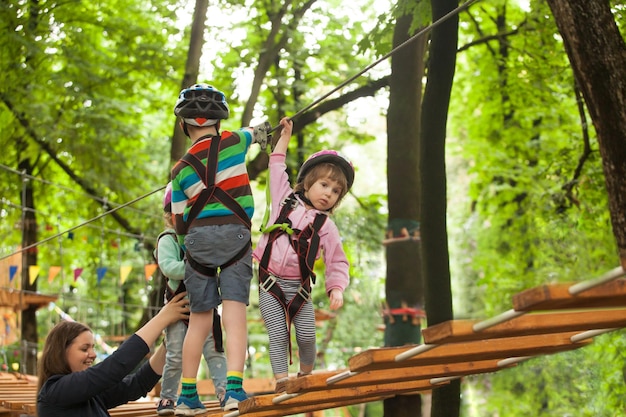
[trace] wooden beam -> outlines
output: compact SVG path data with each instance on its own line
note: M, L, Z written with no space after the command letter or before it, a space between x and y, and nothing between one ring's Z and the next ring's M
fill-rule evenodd
M578 309L626 307L626 279L620 278L608 282L599 286L588 289L575 295L570 294L569 290L575 283L544 285L523 291L513 296L513 305L515 310L524 311Z
M341 401L332 402L332 401L322 404L302 405L284 406L280 408L280 410L271 409L263 411L251 411L244 413L246 414L240 412L239 415L244 415L247 417L267 417L286 416L311 412L322 410L339 408L351 405L383 400L395 396L393 395L380 396L378 395L374 395L369 398L365 399L358 398L354 399L347 398ZM229 415L226 411L221 413L209 413L207 417L223 417Z
M473 326L481 321L475 320L454 320L445 322L423 329L422 333L425 344L434 344L457 343L485 339L522 336L574 331L583 331L595 329L616 328L626 327L626 308L616 309L592 310L572 312L555 312L530 313L512 319L479 332L473 331Z
M569 339L578 332L563 333L482 340L464 343L456 343L437 346L414 357L403 361L396 361L396 356L416 346L409 346L371 349L351 357L348 361L350 371L360 372L379 369L391 369L401 367L412 367L424 365L446 364L495 359L503 359L511 357L523 357L549 354L576 349L587 345L591 341L585 341L574 343Z
M351 401L358 400L357 403L368 402L374 397L392 396L410 392L417 392L423 390L430 390L435 387L426 380L416 380L395 383L387 383L346 388L339 388L308 392L304 392L299 395L276 404L275 402L276 394L256 396L239 403L239 410L240 414L245 414L249 412L257 412L261 411L274 410L275 415L282 414L284 408L296 407L297 413L304 406L315 406L319 409L324 409L328 408L327 403L332 403L336 406L344 406L346 401Z
M398 368L391 371L387 369L361 372L332 384L328 384L327 379L338 375L343 371L327 372L317 372L306 377L292 378L287 382L286 393L295 393L316 391L328 389L345 388L386 383L402 382L416 380L429 380L433 378L449 376L460 376L493 372L504 369L498 364L499 360L487 360L489 361L466 362L451 364L443 364Z

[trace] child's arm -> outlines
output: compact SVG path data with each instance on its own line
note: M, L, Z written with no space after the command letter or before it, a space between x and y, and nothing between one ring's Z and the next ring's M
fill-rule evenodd
M329 297L330 299L330 306L331 310L335 310L340 308L343 304L343 293L340 289L336 288L335 288L330 291Z
M164 275L169 278L179 281L183 280L185 273L185 264L184 260L180 258L181 254L179 245L176 237L172 236L165 236L158 240L157 253L158 265Z
M276 144L272 152L273 153L281 153L286 154L288 148L288 144L292 133L293 123L289 118L285 117L281 119L280 124L282 127L281 133L279 139Z

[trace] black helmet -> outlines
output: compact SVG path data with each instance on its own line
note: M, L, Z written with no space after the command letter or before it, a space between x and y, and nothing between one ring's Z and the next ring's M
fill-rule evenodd
M208 84L196 84L188 88L183 89L180 93L174 109L175 115L180 117L187 123L199 126L205 126L217 123L217 120L229 118L229 108L224 94L220 91ZM207 120L214 123L206 123ZM197 122L196 119L202 119Z
M334 150L322 150L311 155L302 165L297 176L297 182L299 183L303 181L308 171L316 165L322 163L326 162L338 165L342 170L346 178L348 190L350 190L354 182L355 172L352 164L341 152Z

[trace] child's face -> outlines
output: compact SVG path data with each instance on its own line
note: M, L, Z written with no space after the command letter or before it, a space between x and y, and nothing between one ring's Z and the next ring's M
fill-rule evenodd
M342 192L342 188L340 183L331 179L327 176L323 176L315 181L304 194L311 202L314 208L321 211L328 211L334 207L340 197Z

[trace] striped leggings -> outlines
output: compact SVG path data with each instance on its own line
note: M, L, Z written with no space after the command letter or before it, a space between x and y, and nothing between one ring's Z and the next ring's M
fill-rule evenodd
M271 366L274 374L288 373L289 361L289 335L285 312L280 302L272 295L259 288L259 308L269 336L269 350ZM316 357L316 331L314 310L310 297L293 319L297 346L300 363L304 365L313 365ZM286 280L278 278L275 285L279 285L285 295L287 302L293 298L300 285L300 280Z

